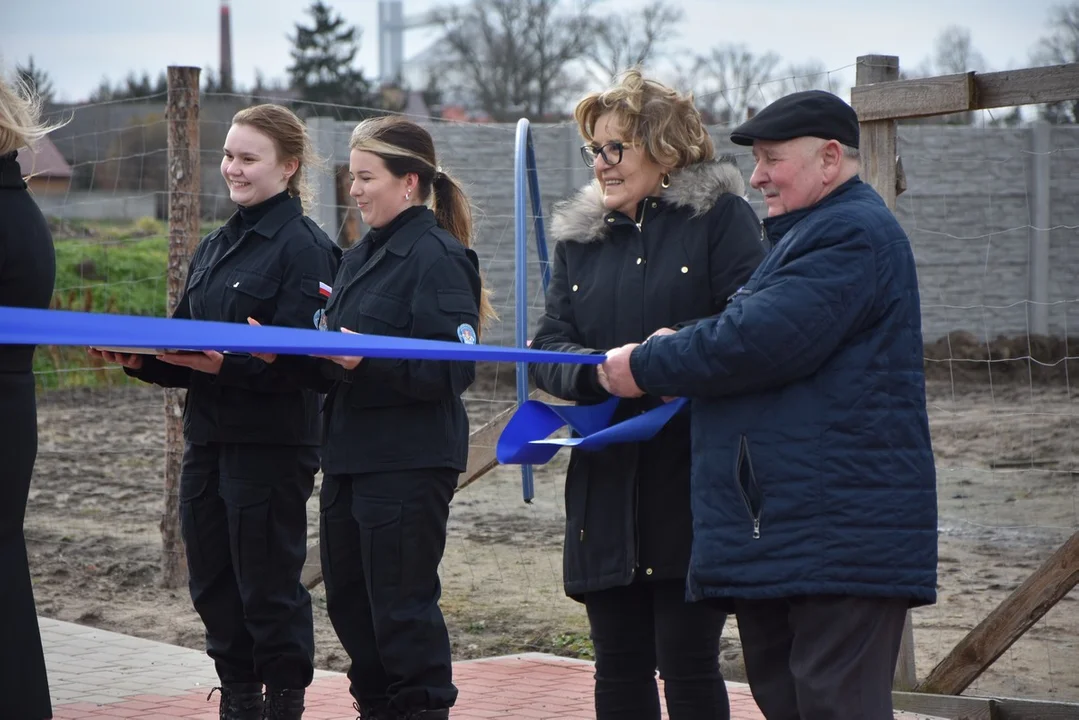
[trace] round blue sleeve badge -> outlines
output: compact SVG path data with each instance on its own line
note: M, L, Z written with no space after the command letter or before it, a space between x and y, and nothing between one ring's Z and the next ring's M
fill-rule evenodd
M475 331L472 326L466 323L463 323L457 327L457 335L460 341L463 343L472 345L477 343L477 336Z
M327 331L327 324L324 309L321 308L316 310L313 316L313 323L316 329L323 331Z

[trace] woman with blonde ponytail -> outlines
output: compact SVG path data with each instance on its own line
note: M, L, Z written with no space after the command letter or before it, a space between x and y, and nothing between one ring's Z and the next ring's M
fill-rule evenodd
M4 716L36 720L53 717L23 531L23 524L37 447L36 398L32 365L34 346L4 346L0 348L0 469L0 592L0 701ZM36 142L51 129L40 122L40 101L25 87L12 87L0 79L0 306L49 307L55 279L55 259L52 236L46 221L27 189L16 152Z
M467 460L469 427L461 396L475 378L475 363L332 356L311 364L303 374L310 386L328 393L324 409L323 480L320 499L320 548L329 617L352 662L348 673L358 712L366 720L442 720L458 696L452 681L449 637L439 606L440 586L437 570L445 547L449 504ZM477 343L484 323L495 316L482 288L476 253L471 249L472 223L469 200L456 181L439 166L432 137L423 127L397 116L361 121L350 138L350 191L370 232L344 255L325 313L327 330Z

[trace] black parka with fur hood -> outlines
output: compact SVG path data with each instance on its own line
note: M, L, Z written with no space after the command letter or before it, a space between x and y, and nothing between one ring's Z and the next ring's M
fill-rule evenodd
M721 312L730 296L746 281L766 253L757 216L744 198L745 182L734 163L727 159L696 164L671 173L669 186L660 196L644 198L634 219L603 208L601 187L595 181L553 209L551 230L556 244L545 310L531 348L597 354L630 342L641 342L657 329L680 326ZM564 583L567 594L580 600L583 593L625 585L635 580L685 579L692 535L689 496L691 454L688 410L675 418L653 439L644 443L615 445L598 452L572 450L565 493L567 520L564 551ZM583 404L600 403L609 397L598 383L595 366L538 363L530 368L537 387L555 396ZM615 422L656 406L661 398L621 401Z

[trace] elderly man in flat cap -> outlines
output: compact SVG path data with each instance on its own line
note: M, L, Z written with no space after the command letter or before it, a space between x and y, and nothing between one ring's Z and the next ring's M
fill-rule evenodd
M763 229L774 247L748 282L734 294L723 313L682 330L611 351L600 371L601 382L616 396L682 396L692 398L693 467L692 476L693 543L688 582L689 598L716 602L736 612L748 679L758 704L768 720L892 720L890 691L907 608L935 602L937 545L935 473L926 408L919 296L914 259L908 238L879 195L859 178L859 125L853 108L831 93L812 91L785 96L733 131L733 142L751 146L756 165L750 184L762 192L768 209Z

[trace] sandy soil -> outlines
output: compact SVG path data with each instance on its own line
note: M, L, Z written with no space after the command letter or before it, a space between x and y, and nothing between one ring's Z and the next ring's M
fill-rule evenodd
M159 586L163 456L162 400L160 390L135 385L88 391L54 391L40 398L40 450L27 518L27 535L40 614L191 647L202 648L202 629L184 588L169 590ZM943 370L930 383L931 415L939 479L940 521L939 603L915 612L915 642L919 678L923 676L970 630L1079 527L1079 401L1067 383L1035 384L1021 379L992 383L953 379ZM560 486L566 458L559 457L535 473L536 500L528 506L522 502L519 470L500 467L459 493L452 506L449 544L443 566L444 603L458 659L529 650L588 656L587 624L582 607L562 596L560 547L564 513ZM1073 591L977 681L969 693L1079 701L1079 589ZM326 616L324 597L318 588L314 593L318 666L342 671L348 663ZM470 409L475 427L508 403L489 380L474 391ZM740 654L735 623L730 621L724 640L724 665L730 677L740 678ZM317 499L309 504L312 543L317 529Z

